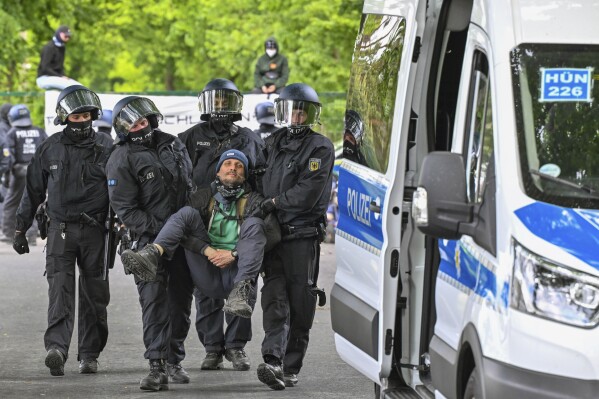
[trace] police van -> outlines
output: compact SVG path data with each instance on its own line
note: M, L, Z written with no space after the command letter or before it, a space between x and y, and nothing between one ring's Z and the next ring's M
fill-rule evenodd
M339 169L338 201L340 214L336 232L337 270L331 296L331 315L336 349L343 360L374 382L376 397L497 398L599 398L599 128L599 2L587 0L366 0L354 51L348 92L344 142L346 157Z

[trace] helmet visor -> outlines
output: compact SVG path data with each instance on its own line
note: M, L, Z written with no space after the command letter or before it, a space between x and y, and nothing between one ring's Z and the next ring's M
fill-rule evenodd
M56 111L58 116L63 123L70 114L91 111L92 109L101 110L101 105L99 97L94 92L87 90L77 90L67 95L58 103Z
M123 134L127 134L133 125L138 121L151 115L155 115L159 123L163 118L163 116L152 101L146 98L136 98L123 107L117 116L114 121L114 127L116 131Z
M275 123L284 126L311 126L320 122L319 121L321 106L315 103L304 101L279 99L278 97L275 101Z
M240 93L232 90L222 89L218 89L214 90L210 90L202 92L198 95L199 101L199 109L202 114L237 114L241 112L243 102L243 98Z

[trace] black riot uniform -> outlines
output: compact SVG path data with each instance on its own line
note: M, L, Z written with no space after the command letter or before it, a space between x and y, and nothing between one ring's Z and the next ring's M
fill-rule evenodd
M56 124L67 124L64 130L49 137L37 148L28 168L26 190L17 212L16 231L13 246L19 253L30 252L23 234L31 225L38 207L46 199L47 205L46 209L49 220L46 256L46 275L49 286L48 326L44 338L47 353L46 362L52 375L64 375L63 365L68 355L75 314L75 262L79 267L78 359L81 373L94 373L97 369L96 359L105 346L108 334L107 313L106 309L109 302L109 284L102 277L104 262L104 225L108 209L108 194L104 169L113 146L95 133L91 127L92 119L97 118L101 105L97 95L83 86L71 86L61 92L58 98ZM90 111L92 117L86 121L73 123L68 117ZM98 223L91 223L89 218L93 219Z
M255 190L260 183L259 175L264 169L265 161L263 152L264 144L261 138L250 129L237 126L233 122L240 119L242 97L235 85L229 80L218 78L209 82L199 94L201 119L208 122L198 124L178 135L188 149L193 165L193 179L198 188L209 187L216 177L216 167L221 155L228 150L235 149L244 153L249 161L249 182ZM223 311L224 299L206 296L197 288L193 291L196 299L196 329L199 337L207 352L222 355L226 349L242 349L252 336L251 319L227 315L227 328L223 334L225 316ZM177 297L172 302L181 304L181 312L177 313L188 317L177 322L173 317L171 349L168 362L178 363L184 359L185 352L183 343L188 333L192 285L188 286L189 292L180 288L185 282L180 281L176 293ZM214 368L205 363L201 366L205 369Z
M23 104L17 104L10 109L8 117L12 127L7 133L4 144L4 152L6 156L2 161L1 170L5 170L9 172L9 185L4 203L2 231L6 237L12 237L14 234L16 213L26 185L26 179L27 167L33 156L36 150L47 137L45 131L37 126L33 126L28 108ZM32 226L29 230L27 234L30 243L34 244L37 236L36 226Z
M315 314L319 255L320 251L321 229L330 196L334 158L334 147L329 139L311 130L310 126L318 122L320 106L316 92L307 85L297 83L285 87L275 102L275 114L277 123L287 126L269 137L267 152L267 168L263 178L263 194L267 198L261 207L267 212L275 207L281 226L282 242L264 256L264 283L261 300L265 335L262 345L262 352L265 362L258 367L258 378L272 389L281 389L295 385L308 346L309 334ZM297 120L292 116L299 110L304 114L306 120Z
M124 225L129 229L134 250L152 242L170 215L185 205L188 193L194 187L191 178L191 162L183 143L176 137L158 130L158 119L163 117L149 99L130 95L118 102L113 111L113 125L120 141L116 146L106 169L111 206ZM151 283L135 278L142 309L143 335L146 350L143 357L150 360L151 371L158 369L164 374L170 334L170 304L167 291L168 277L174 278L180 268L187 268L183 250L178 250L169 261L164 261L159 267L157 280ZM129 132L130 127L141 118L147 118L150 122L150 126L137 132ZM142 380L141 388L151 390L166 389L167 381L155 389Z

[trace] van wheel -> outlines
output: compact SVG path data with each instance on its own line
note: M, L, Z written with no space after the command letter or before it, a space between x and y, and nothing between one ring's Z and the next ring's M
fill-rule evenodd
M475 367L472 371L470 375L465 389L463 399L470 399L481 398L483 397L482 392L482 387L479 380L477 368Z

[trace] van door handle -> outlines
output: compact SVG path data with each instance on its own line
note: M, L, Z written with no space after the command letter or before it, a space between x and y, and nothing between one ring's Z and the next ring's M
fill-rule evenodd
M381 213L381 208L379 205L378 206L374 200L370 202L369 207L370 211L371 211L375 213Z

